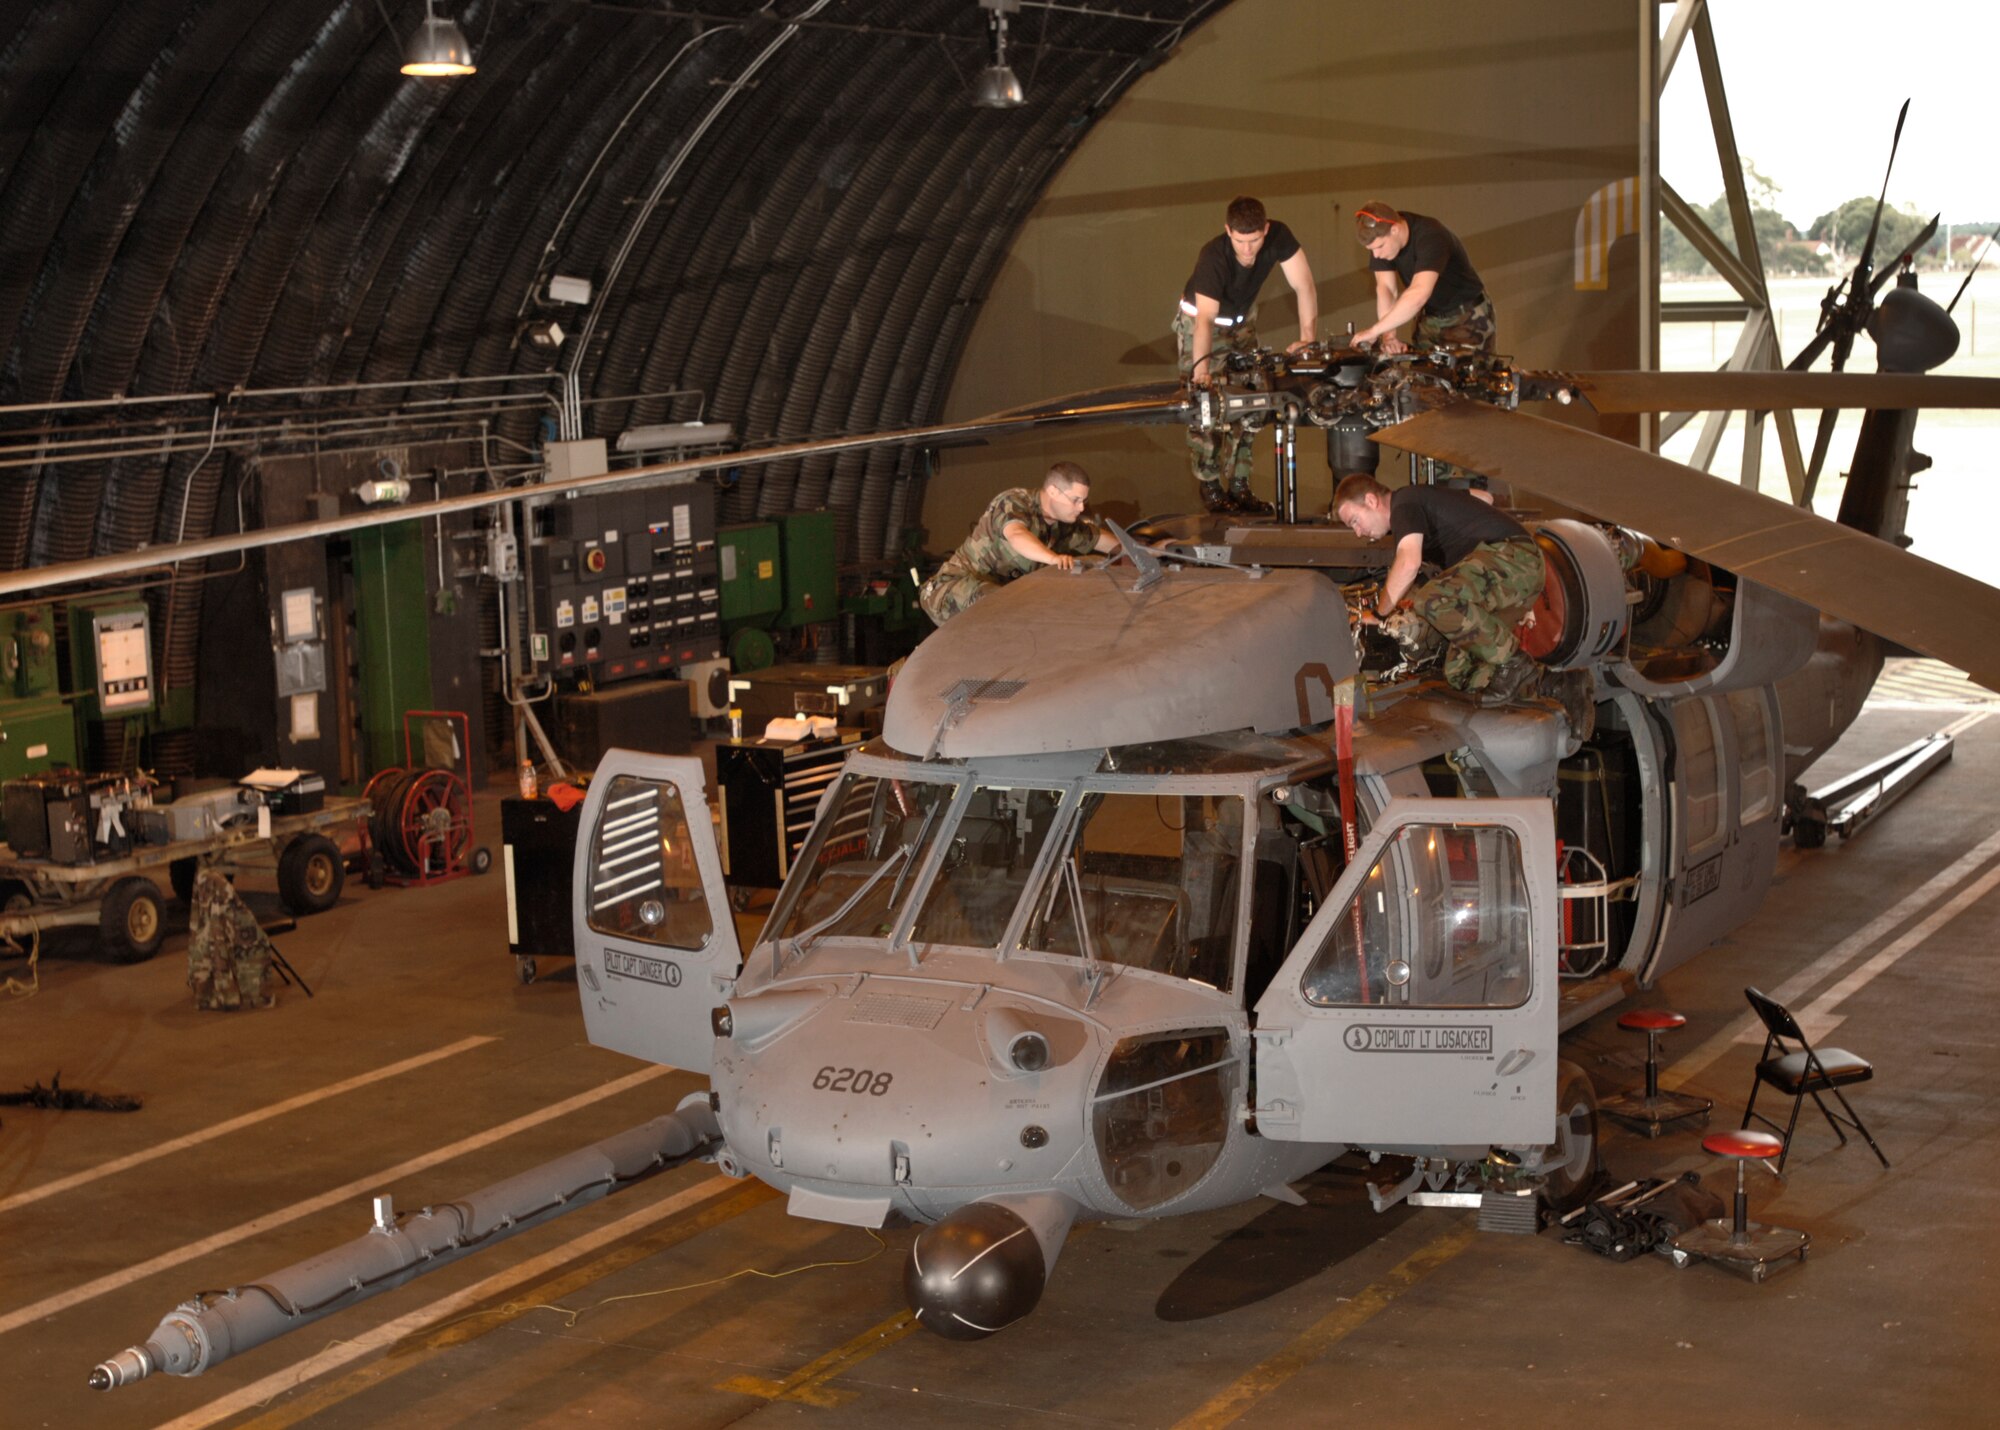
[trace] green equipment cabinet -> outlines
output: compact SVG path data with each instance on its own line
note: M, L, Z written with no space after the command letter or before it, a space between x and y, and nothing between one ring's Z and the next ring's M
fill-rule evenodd
M36 605L0 611L0 780L14 780L59 766L73 767L78 763L74 712L61 695L54 606Z

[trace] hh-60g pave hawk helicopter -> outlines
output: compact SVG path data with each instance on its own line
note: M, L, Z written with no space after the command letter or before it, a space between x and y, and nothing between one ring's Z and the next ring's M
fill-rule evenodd
M1409 1159L1401 1180L1370 1192L1379 1208L1412 1194L1478 1207L1486 1226L1533 1229L1536 1203L1571 1204L1596 1170L1595 1098L1586 1075L1560 1058L1559 1033L1675 966L1752 914L1772 877L1790 784L1855 716L1891 640L1942 658L2000 689L2000 593L1899 549L1915 408L2000 405L2000 382L1922 377L1957 341L1946 313L1905 283L1874 312L1886 375L1525 373L1478 353L1260 355L1206 391L1125 392L878 440L922 440L1109 416L1212 423L1244 415L1372 433L1396 448L1492 475L1583 515L1533 520L1552 571L1534 637L1557 697L1484 708L1405 670L1404 651L1360 642L1342 586L1380 572L1384 553L1330 527L1247 526L1181 560L1136 545L1096 570L1038 573L988 596L921 645L893 688L882 736L855 752L832 784L755 947L739 951L695 760L611 753L591 783L576 853L574 917L583 1018L593 1043L710 1076L712 1087L653 1122L463 1199L405 1215L378 1197L373 1228L353 1242L252 1284L190 1300L91 1376L104 1389L162 1370L183 1376L651 1174L699 1158L785 1191L793 1214L874 1228L898 1216L921 1224L903 1278L920 1323L949 1338L990 1335L1033 1308L1076 1220L1174 1215L1271 1195L1347 1150ZM1728 407L1870 407L1838 524L1598 436L1514 411L1522 397L1583 400L1607 412Z

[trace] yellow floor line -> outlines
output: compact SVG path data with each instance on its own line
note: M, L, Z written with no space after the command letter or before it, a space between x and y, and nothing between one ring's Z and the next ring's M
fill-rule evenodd
M913 1312L904 1311L873 1327L779 1382L750 1376L739 1376L717 1384L716 1389L757 1396L769 1400L782 1400L829 1408L851 1401L857 1393L828 1387L827 1382L918 1329L918 1323Z
M1428 1243L1350 1300L1303 1332L1281 1351L1261 1363L1176 1425L1174 1430L1218 1430L1242 1417L1257 1401L1318 1360L1337 1343L1368 1322L1394 1300L1474 1243L1476 1228L1466 1224Z
M777 1198L779 1193L762 1183L753 1181L694 1215L509 1298L505 1309L472 1315L436 1329L364 1367L241 1424L237 1430L282 1430L421 1366L445 1350L470 1342L515 1321L544 1305L559 1304L586 1287Z

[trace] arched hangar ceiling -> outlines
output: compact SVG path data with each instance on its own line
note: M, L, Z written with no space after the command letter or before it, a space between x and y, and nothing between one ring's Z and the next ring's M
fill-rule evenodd
M1126 87L1228 0L1026 0L1010 18L1011 60L1029 91L1022 109L974 109L967 94L987 55L987 13L970 0L626 0L439 0L476 47L477 75L448 81L401 76L401 47L424 18L423 0L14 0L0 14L0 404L572 369L591 436L697 415L731 423L748 444L934 421L974 315L1019 224L1065 157ZM0 470L0 567L11 569L207 533L222 464L179 455ZM921 494L907 454L886 452L769 471L735 491L728 516L830 504L863 554L884 550ZM555 310L540 296L555 273L592 280L592 305ZM521 340L529 322L554 315L569 334L553 354ZM532 441L537 418L522 412L508 436ZM597 402L683 388L703 394Z

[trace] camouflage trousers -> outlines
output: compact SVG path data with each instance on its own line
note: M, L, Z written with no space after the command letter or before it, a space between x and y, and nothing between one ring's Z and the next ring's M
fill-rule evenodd
M1495 339L1495 315L1490 299L1483 296L1480 300L1443 313L1425 312L1418 320L1414 335L1417 346L1444 346L1469 347L1491 353Z
M1247 491L1254 462L1254 435L1239 423L1210 433L1188 428L1186 443L1191 471L1197 482ZM1222 352L1231 351L1254 353L1260 346L1253 317L1247 316L1240 324L1212 329L1211 358L1206 366L1214 369ZM1177 350L1177 373L1185 381L1192 370L1192 345L1194 317L1178 309L1173 324Z
M935 625L941 626L952 617L961 613L983 596L1005 583L972 572L954 573L942 569L922 584L918 594L919 606Z
M1411 593L1411 607L1443 635L1450 647L1442 668L1447 683L1462 691L1483 690L1496 671L1520 650L1513 629L1544 588L1545 566L1541 548L1530 538L1480 544L1469 555Z

